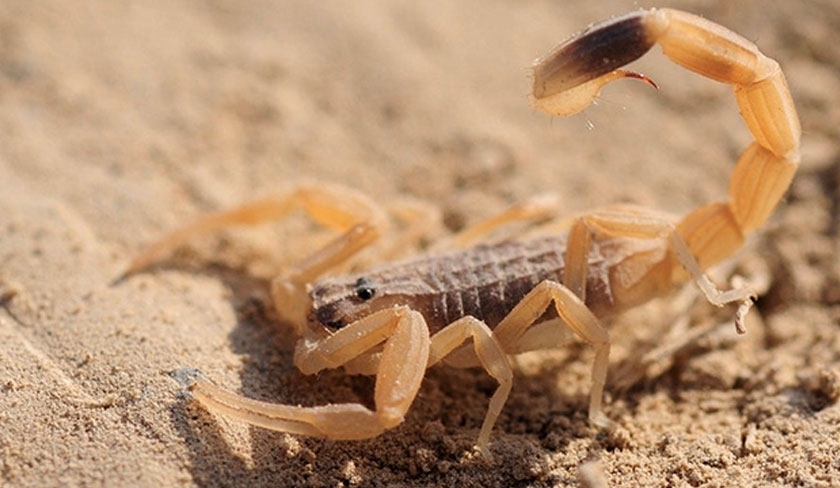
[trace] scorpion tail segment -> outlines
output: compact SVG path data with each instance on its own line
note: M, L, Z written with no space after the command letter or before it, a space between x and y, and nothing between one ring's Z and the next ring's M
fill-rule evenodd
M719 25L697 16L675 10L664 9L656 11L667 23L658 40L665 54L674 62L701 75L733 86L736 100L746 124L755 141L740 157L729 186L729 202L701 207L686 217L678 226L678 230L704 269L726 257L739 248L738 242L764 224L787 190L799 163L801 126L785 77L777 62L761 53L755 44Z
M546 56L538 60L534 68L532 106L536 109L555 115L570 115L580 112L593 102L604 85L615 80L628 77L642 80L654 87L658 86L649 78L638 73L617 69L643 56L656 42L667 25L667 21L653 10L635 12L594 24L562 43Z
M742 157L743 165L754 164L765 167L771 159L777 168L769 171L783 179L792 174L799 162L801 126L787 82L778 62L762 54L755 44L727 29L701 17L676 10L662 9L655 12L664 22L657 41L670 59L681 66L711 79L733 86L737 103L748 128L758 144L765 152L750 147ZM772 183L772 187L787 185Z
M764 224L784 195L792 180L799 161L778 157L759 143L754 141L741 155L731 178L729 186L729 206L744 235L749 234Z
M665 55L678 65L708 78L733 86L737 102L748 128L758 143L778 157L794 164L798 162L801 127L785 77L777 62L761 53L755 44L724 27L698 16L677 10L663 9L648 12L662 20L662 27L656 37Z

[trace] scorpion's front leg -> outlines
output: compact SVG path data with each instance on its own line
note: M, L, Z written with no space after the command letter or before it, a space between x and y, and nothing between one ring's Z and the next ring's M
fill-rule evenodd
M763 225L787 189L799 162L800 125L785 78L777 62L763 55L753 43L719 25L697 16L672 9L654 9L635 12L596 24L568 40L538 62L534 70L533 103L535 108L557 115L569 115L580 111L593 102L602 86L616 79L629 76L645 79L642 75L616 69L642 56L657 42L668 57L681 66L715 80L733 85L737 102L747 125L756 141L740 157L729 187L729 201L711 204L697 209L677 225L677 231L704 269L728 256L742 245L746 235Z
M336 368L367 353L384 342L376 376L375 393L376 410L372 411L361 404L353 403L306 407L275 404L249 399L221 389L206 380L200 380L191 386L192 393L208 410L258 426L278 431L339 440L364 439L374 437L402 422L418 391L425 372L430 350L429 331L421 314L404 307L396 307L378 312L349 325L317 343L301 344L296 353L296 362L303 373L312 374L327 368Z
M368 197L354 190L339 185L321 184L317 185L299 184L287 193L252 201L235 208L206 215L181 228L171 232L149 246L133 260L122 275L127 276L144 269L191 239L237 225L255 225L278 220L297 209L302 210L307 216L325 227L345 232L359 224L365 224L379 233L387 224L387 214ZM315 273L322 270L314 263L307 268Z

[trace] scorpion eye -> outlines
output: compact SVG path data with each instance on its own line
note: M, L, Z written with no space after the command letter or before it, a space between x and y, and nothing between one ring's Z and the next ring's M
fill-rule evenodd
M371 285L370 281L367 278L361 277L355 282L355 288L356 294L360 299L364 300L368 300L372 298L375 294L375 289Z

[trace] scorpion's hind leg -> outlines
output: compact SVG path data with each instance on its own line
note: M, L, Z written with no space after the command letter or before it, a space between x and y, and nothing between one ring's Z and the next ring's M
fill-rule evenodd
M738 287L723 291L716 287L705 273L678 229L667 216L647 209L630 205L614 205L578 218L572 226L565 256L567 268L563 283L583 299L585 278L587 274L586 257L590 251L591 242L596 238L615 237L622 238L628 247L628 255L624 258L623 275L626 286L613 287L611 301L620 308L627 308L669 291L674 282L683 281L682 273L686 273L692 279L709 302L719 307L732 303L740 304L735 319L736 331L744 333L743 321L755 298L755 292L748 287ZM669 247L673 251L672 257L662 256ZM660 242L667 239L670 247L662 246ZM633 270L644 273L644 275L634 274Z
M421 315L404 307L396 307L378 312L345 327L318 343L307 344L304 340L296 352L296 364L304 374L313 374L324 369L339 367L356 358L364 355L380 344L385 343L378 365L375 388L375 412L358 403L334 404L312 407L305 407L275 404L249 399L222 389L203 379L195 383L189 388L202 405L210 411L254 425L278 431L339 440L351 440L372 438L401 423L416 395L424 376L429 355L430 342L428 329Z
M326 227L346 232L355 225L364 223L380 232L387 224L387 215L372 200L357 191L338 185L319 184L315 185L299 184L287 193L250 202L235 208L206 215L187 225L168 234L149 246L134 259L123 273L123 278L144 269L190 240L201 235L205 235L235 225L255 225L280 219L296 209L301 209L313 220Z

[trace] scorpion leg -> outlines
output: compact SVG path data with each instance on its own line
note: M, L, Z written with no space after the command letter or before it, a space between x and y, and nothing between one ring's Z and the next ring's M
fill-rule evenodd
M384 228L387 224L387 216L374 202L364 195L351 189L337 185L305 185L301 184L286 194L253 201L229 210L213 213L202 217L182 228L175 230L149 246L132 261L122 275L127 276L142 270L194 237L214 232L233 225L254 225L280 219L295 209L302 209L310 218L326 227L342 231L346 231L357 224L366 223L378 229Z
M377 253L385 260L390 260L414 253L419 249L421 243L439 234L442 228L443 217L439 207L429 202L401 195L395 202L388 205L387 209L389 214L393 216L400 222L401 226L398 233L388 240L387 244L382 251Z
M443 247L466 248L480 243L490 234L507 225L549 218L555 213L557 206L557 198L550 194L542 194L513 205L498 214L470 226L462 230L450 238L442 242Z
M249 399L222 389L205 380L199 380L190 387L195 397L210 411L254 425L278 431L339 440L354 440L374 437L402 422L407 411L416 396L425 373L430 347L429 331L421 314L404 307L395 307L378 312L346 326L331 336L317 343L302 341L296 352L296 364L304 374L312 374L327 368L336 368L384 343L376 377L375 392L375 412L358 403L335 404L313 407L305 407L276 404Z
M310 306L310 302L306 286L325 272L345 262L380 237L378 229L368 223L360 223L355 225L338 237L297 264L291 267L271 281L271 294L276 311L288 322L295 325L299 336L307 336L314 331L307 326L306 313Z
M516 349L516 345L523 334L542 316L549 306L553 303L558 314L563 323L582 339L593 346L595 351L592 373L592 386L590 394L589 419L595 424L602 427L610 426L612 422L602 413L602 400L608 365L610 346L610 338L606 329L584 302L569 289L557 282L547 280L540 283L525 296L498 325L494 331L493 335L506 351Z
M742 246L746 235L763 225L787 189L798 166L801 128L786 80L777 62L763 55L753 43L725 28L701 17L673 9L652 9L635 12L596 24L567 40L538 62L534 69L532 105L536 108L556 115L569 115L581 111L594 101L603 85L623 77L648 78L618 68L642 56L655 44L660 44L665 55L680 66L717 81L733 85L738 105L748 128L756 141L740 157L729 186L729 200L700 207L677 224L677 231L703 269L725 258Z
M445 357L464 344L467 340L472 339L475 353L482 367L494 378L500 383L492 397L478 437L476 445L486 458L491 458L487 446L492 429L511 391L513 375L504 350L493 334L492 330L483 322L471 316L465 316L448 325L432 336L429 361L429 367L439 362Z
M628 307L669 291L674 282L685 281L683 276L686 272L711 304L720 307L732 303L741 302L735 318L736 331L744 333L743 321L756 295L750 288L736 288L725 291L718 289L707 276L675 225L665 216L644 208L627 205L617 205L580 217L573 225L570 234L566 256L567 274L564 278L564 284L569 287L580 282L585 283L587 267L570 260L579 255L586 256L595 233L601 238L614 237L637 239L641 242L627 241L624 245L639 247L627 253L626 261L638 261L637 266L623 266L624 272L622 279L624 286L613 288L613 299L620 309ZM652 242L657 240L667 239L673 252L673 258L663 261L661 254L665 248ZM646 273L657 273L654 278L632 275L632 269L642 270ZM685 271L674 267L671 259L676 260ZM644 241L651 241L651 250L642 246ZM651 268L652 263L663 262L663 266ZM582 277L567 275L584 273ZM632 286L637 282L641 286Z

